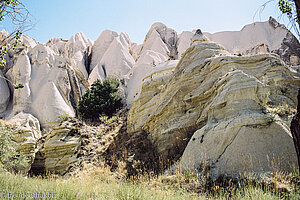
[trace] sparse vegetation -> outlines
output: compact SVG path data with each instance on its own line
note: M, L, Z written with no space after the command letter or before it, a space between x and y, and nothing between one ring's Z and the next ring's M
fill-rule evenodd
M57 116L61 122L62 121L63 121L70 117L68 114L62 114Z
M95 120L99 120L100 115L105 115L111 117L116 111L122 107L121 99L117 93L119 86L119 81L114 78L106 78L103 83L99 80L97 80L92 84L91 88L87 90L78 104L78 113L81 118L86 119Z
M4 172L0 173L0 191L6 195L1 197L4 198L8 195L29 194L50 195L50 197L44 199L118 199L122 200L143 199L189 199L278 199L299 199L300 193L299 174L285 174L277 173L273 175L268 179L255 180L250 176L239 180L227 178L220 178L216 180L212 180L205 176L188 171L178 172L174 175L159 175L161 176L142 175L129 179L121 174L125 172L121 168L115 172L111 172L104 164L96 168L91 168L87 165L84 170L75 176L66 178L64 177L55 177L50 175L46 178L37 177L29 178L11 174Z
M270 105L266 106L266 110L272 114L277 114L281 117L295 115L297 111L295 108L287 104L283 105L277 106Z
M13 141L13 129L9 127L3 123L0 122L0 170L2 169L12 172L19 172L23 170L26 166L28 162L26 156L16 151L16 149L17 143Z

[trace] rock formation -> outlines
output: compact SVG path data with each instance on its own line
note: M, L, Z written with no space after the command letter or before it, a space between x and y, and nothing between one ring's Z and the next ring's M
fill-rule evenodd
M291 69L282 62L276 55L266 54L239 57L230 55L224 48L213 42L208 41L198 30L193 38L193 44L186 52L172 73L157 72L147 79L144 79L142 91L139 99L134 102L129 112L128 121L128 132L132 134L139 132L146 132L159 153L166 160L175 160L181 158L181 166L186 169L201 170L205 163L212 168L216 174L231 174L247 171L269 171L276 166L287 170L290 164L295 164L296 156L290 132L284 120L268 111L269 107L274 107L286 104L295 107L297 89L299 85L299 81Z
M0 95L1 93L0 100L0 113L4 112L5 111L7 107L9 102L10 94L8 86L5 79L1 78L5 76L3 74L0 70Z
M37 172L49 171L65 175L71 166L78 165L80 157L97 158L89 155L86 150L82 155L83 141L89 131L93 137L89 137L89 143L102 142L95 137L97 131L77 122L66 121L57 126L44 136L40 136L39 127L31 124L39 122L42 128L49 128L61 116L75 116L77 103L88 87L97 79L102 80L107 77L112 76L119 78L124 102L130 110L128 115L126 141L122 143L131 156L138 155L143 162L147 161L147 154L151 162L158 154L164 163L180 160L182 167L189 169L200 170L207 164L215 174L229 173L234 174L244 171L269 171L274 168L288 169L288 164L295 165L296 157L289 129L290 117L297 104L297 90L299 86L299 70L297 66L289 66L300 64L300 45L296 38L282 25L271 18L266 22L259 22L246 26L240 31L209 34L198 30L179 33L161 23L156 23L152 25L142 44L132 43L126 33L117 33L109 30L103 31L95 42L86 38L83 33L77 33L68 40L53 38L46 44L41 44L26 36L22 36L20 45L14 50L9 50L6 56L7 64L0 71L0 103L0 117L15 122L26 129L21 136L20 148L31 155L34 160L32 170ZM113 141L115 145L100 147L111 152L115 150L119 141ZM151 155L141 151L136 144L152 149ZM14 90L12 84L24 83L24 89ZM0 39L9 37L5 31L0 31ZM146 169L151 168L151 164L145 163Z
M13 140L18 143L17 149L16 150L22 153L28 157L29 159L28 165L25 169L26 173L30 170L32 162L34 161L37 149L37 145L36 145L38 140L41 136L40 125L38 120L30 114L25 113L21 112L16 115L8 120L9 123L13 124L16 130L14 131Z
M102 124L97 127L89 126L74 118L66 118L58 124L54 125L52 129L45 135L39 138L37 142L36 152L34 161L31 166L30 173L35 175L49 173L64 175L75 171L81 168L84 163L92 164L96 165L100 162L101 158L113 141L113 139L120 131L123 125L124 120L121 118L109 125Z
M57 120L59 115L64 115L75 116L76 105L80 97L88 86L87 80L87 72L82 60L82 56L81 52L85 52L91 42L85 40L83 34L77 34L67 42L57 39L52 40L46 45L40 44L36 45L34 40L30 39L26 36L22 37L24 42L13 52L8 52L7 60L8 64L4 69L5 75L10 81L9 83L15 84L24 83L24 88L20 90L15 90L11 93L12 101L10 108L6 110L9 96L6 84L3 78L1 78L1 91L3 91L3 97L1 94L1 115L6 118L10 118L20 112L25 112L33 114L40 122L42 126L47 126L48 122ZM73 61L77 59L78 63Z
M240 31L229 31L214 33L215 34L205 33L205 34L209 39L216 42L224 47L229 51L236 54L244 54L248 51L256 46L260 45L264 45L268 48L270 52L278 54L287 64L296 65L300 65L300 56L299 52L300 48L300 45L296 37L283 25L278 23L274 18L270 17L269 21L263 22L258 22L251 24L247 25Z
M124 77L129 71L132 67L135 61L129 52L130 42L128 35L125 33L121 33L118 37L114 37L114 32L105 37L107 37L110 39L114 38L106 50L104 54L102 55L103 52L102 45L98 50L96 46L93 47L92 55L97 52L95 59L92 59L92 70L89 76L89 84L93 83L97 79L103 80L105 78L109 76L113 76L120 79ZM95 45L100 45L96 41ZM109 41L104 44L108 45Z

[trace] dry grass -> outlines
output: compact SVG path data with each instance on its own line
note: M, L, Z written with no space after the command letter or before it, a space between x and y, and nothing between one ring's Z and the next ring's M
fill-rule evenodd
M65 177L57 177L49 175L45 178L39 177L27 178L20 175L15 175L4 172L0 172L0 191L6 193L6 200L9 194L25 194L44 193L54 194L56 199L115 199L126 200L141 199L145 200L152 199L234 199L300 199L300 181L299 174L290 174L278 173L265 179L256 180L250 176L239 179L221 178L214 180L210 179L207 175L196 174L190 171L178 172L173 175L160 175L158 176L149 174L145 175L140 175L129 178L126 177L125 163L120 162L119 167L115 172L111 172L111 169L103 163L96 167L88 164L84 165L82 170L75 174L77 176Z

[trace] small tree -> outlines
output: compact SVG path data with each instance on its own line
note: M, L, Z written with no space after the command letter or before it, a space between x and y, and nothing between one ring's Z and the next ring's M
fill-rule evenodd
M119 86L119 81L114 78L106 78L103 83L99 80L97 80L92 84L91 88L87 90L78 104L78 115L85 119L98 120L100 115L105 114L103 115L111 116L119 109L122 107L121 99L117 93Z

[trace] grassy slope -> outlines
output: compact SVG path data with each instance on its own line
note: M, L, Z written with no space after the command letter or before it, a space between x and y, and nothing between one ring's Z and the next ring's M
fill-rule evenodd
M0 192L6 193L0 199L6 199L13 194L32 194L39 193L40 195L45 192L47 197L48 192L55 195L55 199L102 199L139 200L162 199L166 200L202 199L278 199L282 198L291 199L300 199L299 185L290 185L293 189L288 192L286 191L282 193L272 191L271 187L262 187L250 185L237 188L230 186L213 186L209 188L205 187L207 180L202 177L198 177L194 175L184 173L171 176L162 175L157 177L150 177L142 176L134 180L125 179L119 172L111 173L107 168L100 168L81 173L75 177L56 178L52 177L44 178L39 177L33 178L27 178L20 175L15 175L4 172L0 172ZM212 190L216 191L215 195L212 195ZM54 199L51 197L43 199Z

